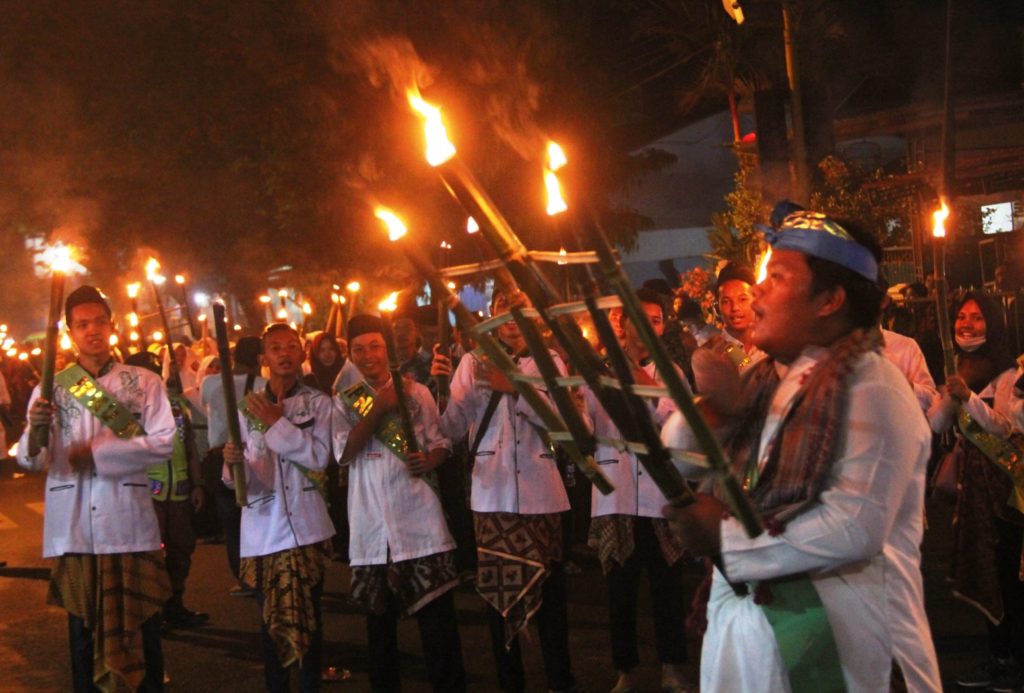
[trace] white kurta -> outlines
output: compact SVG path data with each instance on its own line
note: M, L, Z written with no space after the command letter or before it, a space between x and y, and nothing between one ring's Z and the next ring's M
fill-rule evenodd
M505 394L501 398L477 451L472 473L471 507L474 512L501 512L521 514L545 514L569 510L568 497L552 453L534 427L542 425L532 408L521 398L513 394ZM457 440L471 432L471 443L481 420L492 390L476 378L477 360L473 355L462 358L452 378L449 403L441 420L441 430L449 439ZM539 372L532 357L523 357L518 366L525 375L538 376ZM553 351L552 356L561 375L565 375L565 366Z
M248 505L242 510L240 552L241 557L261 556L316 543L328 539L335 533L324 499L316 487L303 473L300 467L316 472L324 472L330 460L331 401L325 394L298 383L284 399L284 415L263 434L252 426L243 415L239 414L245 445L245 469ZM222 480L230 487L234 487L226 463Z
M599 443L595 455L595 460L615 488L613 492L606 495L592 488L592 517L617 514L644 517L660 518L667 500L649 475L639 463L635 454L604 443ZM595 435L600 439L621 439L621 434L589 387L583 390L587 413L593 422ZM648 405L654 421L659 428L677 408L670 397L658 398L656 406ZM661 385L653 361L644 367L645 372Z
M396 562L431 555L455 549L455 543L449 532L438 495L424 479L411 475L406 463L374 436L350 463L348 483L348 514L350 529L349 562L354 566L386 564L390 560ZM451 449L448 440L441 434L437 407L428 389L421 384L406 380L405 385L415 436L422 450ZM339 456L345 448L350 432L360 418L341 401L340 397L335 399L333 441Z
M749 539L736 519L724 520L721 529L721 556L729 580L751 582L808 571L825 608L837 645L846 685L849 691L889 691L893 630L912 628L922 639L931 636L921 600L919 558L925 469L931 436L912 391L896 367L877 354L864 354L851 376L848 411L838 429L843 432L832 480L815 506L790 521L782 534ZM790 690L769 622L751 596L737 597L717 570L708 607L709 626L703 645L701 689L707 691L767 691ZM761 441L761 457L800 387L802 379L826 352L811 346L788 368L779 366L781 381L770 406ZM899 594L901 598L919 600L907 611L917 622L907 623L890 611L889 600Z
M27 457L31 427L26 428L18 447L18 464L32 470L48 470L45 500L43 557L55 557L68 553L109 554L159 550L161 546L159 529L151 498L147 467L166 461L171 456L176 429L167 395L160 377L144 369L115 363L108 372L96 379L98 384L131 412L146 431L146 435L122 440L59 385L55 384L53 401L57 408L50 434L49 445L34 458ZM88 473L72 472L68 459L68 449L74 443L89 443L96 466ZM40 395L38 385L30 397L29 408Z
M916 340L890 330L882 329L884 341L883 355L895 365L908 380L923 411L927 411L933 401L938 394L935 382L929 371L922 351Z

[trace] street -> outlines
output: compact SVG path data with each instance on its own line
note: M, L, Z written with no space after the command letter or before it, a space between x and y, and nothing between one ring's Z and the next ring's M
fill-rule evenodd
M43 475L22 475L10 459L0 462L0 558L9 564L0 571L0 693L28 691L65 691L70 684L65 613L45 603L49 568L41 556ZM262 671L259 656L258 615L254 600L227 596L232 583L222 544L201 544L197 547L185 602L188 607L212 614L206 627L172 632L163 641L170 691L262 691ZM930 530L926 536L925 563L927 604L946 686L953 690L952 678L985 653L984 625L979 614L951 597L942 580L947 562L949 509L933 505L929 512ZM573 555L583 572L570 576L570 617L574 671L582 691L607 691L615 684L607 632L606 589L595 558L578 545ZM347 603L348 569L341 563L330 564L324 598L326 664L351 669L353 677L342 683L324 685L325 690L368 691L364 620L357 609ZM469 688L486 692L496 687L481 598L462 587L455 596ZM413 620L400 625L401 666L404 691L429 691L421 655L418 631ZM639 632L641 659L639 690L658 690L659 677L650 618L644 618L648 605L645 588L641 587ZM543 670L535 637L523 644L529 690L544 690ZM691 637L688 674L697 681L697 641ZM695 565L687 571L688 590L699 580L699 572Z

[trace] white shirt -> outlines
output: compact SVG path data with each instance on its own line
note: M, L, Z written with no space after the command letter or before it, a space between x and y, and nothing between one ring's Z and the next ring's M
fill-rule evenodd
M209 447L214 448L222 446L228 441L228 431L222 378L218 375L204 378L200 387L200 399L207 415L207 431ZM234 374L233 379L237 401L241 401L245 393L246 374ZM266 382L262 377L256 376L253 385L253 390L260 390L265 386Z
M323 541L334 535L335 531L327 511L326 502L314 485L302 472L299 466L314 472L324 472L330 459L330 437L331 403L329 398L318 390L297 383L284 399L284 415L262 434L240 413L240 418L245 444L245 469L248 505L242 509L240 552L241 557L262 556ZM226 463L222 474L225 484L233 488L230 472Z
M47 470L44 523L43 557L55 557L68 553L109 554L159 550L161 546L159 530L151 498L147 470L148 466L165 462L171 456L176 429L168 398L161 378L145 369L115 363L108 372L96 379L97 383L133 414L144 428L146 435L122 440L64 389L55 383L53 400L57 408L48 444L35 458L27 457L31 427L27 427L18 445L18 464L32 470ZM89 443L95 462L94 470L84 473L72 471L68 459L68 448L75 443ZM39 396L38 385L30 396L29 409Z
M662 518L662 509L668 501L649 475L639 463L635 454L604 443L599 443L595 455L595 460L614 487L614 491L606 495L592 488L592 517L616 514L658 518ZM594 424L595 435L599 438L622 439L621 434L589 387L583 391L587 412ZM656 408L648 401L648 406L655 424L660 428L665 421L677 408L669 396L658 399ZM661 380L657 376L654 362L643 367L644 371L661 385Z
M960 406L986 431L998 436L1007 437L1015 430L1024 430L1024 401L1013 393L1014 384L1020 375L1020 371L1011 368L1000 374L979 393L972 392L970 398ZM957 407L950 395L936 397L928 411L928 419L933 431L941 433L949 429L955 422ZM993 400L993 406L986 405L985 399Z
M831 482L816 504L789 522L781 535L749 538L735 518L724 520L721 526L721 555L726 574L735 582L751 582L808 571L825 608L838 649L846 685L849 691L888 691L895 632L909 628L930 641L930 632L921 601L919 555L924 497L924 477L931 435L905 378L880 354L864 354L851 375L848 410L839 428L842 434ZM775 691L790 690L770 625L752 596L737 597L717 570L708 607L709 625L702 652L702 691ZM788 367L779 366L781 381L772 400L760 442L762 459L804 377L825 353L820 347L810 347ZM892 613L889 602L896 597L918 600L903 614Z
M395 562L431 555L454 549L455 543L449 532L438 495L425 480L410 473L406 464L375 436L350 463L348 482L348 513L350 528L349 560L353 566L386 564L389 558ZM424 452L440 448L450 449L449 441L441 434L437 407L428 389L423 385L405 380L405 388L416 439ZM338 396L334 404L334 446L339 456L346 446L350 432L360 419Z
M569 509L569 501L552 453L533 426L543 426L530 406L516 394L503 394L477 451L472 472L471 507L475 512L500 512L524 514L541 514L559 512ZM472 444L492 391L476 378L477 359L470 355L461 359L452 378L449 403L441 419L441 430L448 439L458 440L471 431L470 440ZM522 357L518 367L525 375L538 376L539 372L532 357ZM551 353L561 376L565 374L565 367L558 355Z
M916 340L893 331L882 329L884 341L883 355L895 365L910 383L923 411L927 411L933 401L938 394L934 380L929 371L923 354Z

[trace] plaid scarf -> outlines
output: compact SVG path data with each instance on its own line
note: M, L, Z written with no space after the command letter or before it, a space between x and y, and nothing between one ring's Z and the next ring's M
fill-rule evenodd
M848 378L862 355L870 351L880 351L883 342L880 331L857 329L830 345L827 356L815 366L798 392L771 445L768 461L748 491L755 508L763 515L772 517L778 522L784 522L800 513L817 500L828 484L836 457L843 419L847 408ZM772 399L780 381L772 359L766 359L751 367L742 395L747 404L728 446L728 452L741 475L757 468L759 442Z

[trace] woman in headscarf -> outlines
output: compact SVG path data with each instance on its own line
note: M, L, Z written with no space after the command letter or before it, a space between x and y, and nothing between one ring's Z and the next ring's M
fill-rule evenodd
M333 385L345 361L338 344L333 335L327 332L321 332L315 336L311 343L309 359L311 371L303 377L303 383L320 390L329 395L333 395Z
M955 426L958 434L953 454L957 465L957 493L954 520L954 551L951 571L955 595L982 611L988 622L990 659L957 679L960 686L1015 691L1024 686L1024 595L1022 541L1024 498L1018 498L1009 476L996 465L1014 455L1020 456L1010 437L1019 438L1022 408L1021 392L1014 387L1019 375L1007 347L1003 317L989 297L979 292L967 292L960 301L955 314L954 330L957 373L948 377L941 396L933 404L927 415L934 431L941 433Z

